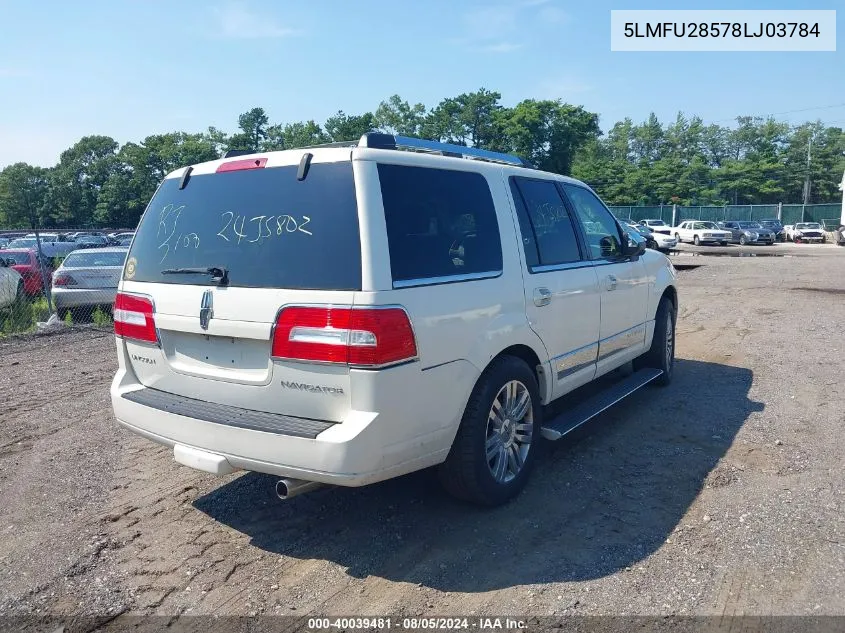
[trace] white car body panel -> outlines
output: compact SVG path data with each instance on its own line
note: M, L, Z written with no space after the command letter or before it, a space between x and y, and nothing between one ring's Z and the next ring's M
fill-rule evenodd
M705 228L700 226L701 221L684 221L672 229L672 234L681 242L693 243L697 236L700 243L717 243L730 241L731 237L731 232L716 228Z
M657 306L665 290L675 283L674 272L665 255L649 250L635 260L601 265L587 261L578 266L540 273L528 273L507 178L513 174L584 185L570 178L486 162L409 152L362 148L311 148L312 164L349 161L351 155L358 210L362 271L361 290L297 290L120 281L119 292L149 296L153 301L160 346L116 338L119 367L110 390L117 421L138 434L175 448L181 462L219 473L241 468L301 479L351 486L364 485L445 461L474 385L493 358L514 345L536 356L541 399L546 403L643 353L651 344ZM435 280L394 287L376 162L473 172L484 175L492 195L502 246L502 273L453 284ZM385 369L373 370L272 359L270 353L272 333L280 306L288 305L401 306L409 315L416 341L417 359ZM223 425L148 407L123 397L146 388L218 405L333 423L313 439ZM299 164L304 150L263 153L269 167ZM203 330L197 314L205 292L213 293L214 316ZM191 176L211 173L233 157L193 166ZM551 291L550 304L536 307L533 294L540 284ZM320 385L333 393L282 388L284 384ZM166 178L182 178L185 168L170 173ZM586 358L583 368L569 362Z
M12 305L16 298L18 286L22 280L21 275L14 269L4 264L0 264L0 308L6 308ZM1 258L3 253L0 253Z

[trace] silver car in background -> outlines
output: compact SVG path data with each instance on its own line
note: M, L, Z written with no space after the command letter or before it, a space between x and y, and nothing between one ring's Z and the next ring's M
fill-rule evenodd
M64 319L69 312L90 315L98 306L110 310L113 305L128 249L124 247L109 247L103 248L77 250L68 255L53 275L52 297L59 317Z

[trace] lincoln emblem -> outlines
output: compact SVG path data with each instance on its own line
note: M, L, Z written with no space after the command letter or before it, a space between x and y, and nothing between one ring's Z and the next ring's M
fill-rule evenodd
M200 313L199 315L201 328L207 331L210 320L213 316L213 295L211 290L205 290L202 299Z

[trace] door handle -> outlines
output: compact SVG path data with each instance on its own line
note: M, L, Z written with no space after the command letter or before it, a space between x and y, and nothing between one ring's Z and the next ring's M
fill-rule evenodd
M607 289L608 291L612 291L616 289L617 287L617 278L613 275L608 275L607 278Z
M535 306L542 307L550 304L551 300L551 292L547 287L535 288L533 298Z

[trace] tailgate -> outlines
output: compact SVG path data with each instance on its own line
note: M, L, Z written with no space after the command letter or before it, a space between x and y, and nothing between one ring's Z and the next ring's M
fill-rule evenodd
M246 409L331 421L342 421L349 408L349 368L344 364L319 364L272 359L272 335L281 307L293 305L352 305L355 292L361 288L361 250L354 179L348 150L316 154L304 180L297 178L298 152L224 162L213 172L203 165L187 178L178 173L164 181L143 216L127 258L120 292L141 295L151 299L158 344L154 345L124 338L132 368L143 385L173 394ZM293 163L272 166L283 158Z

